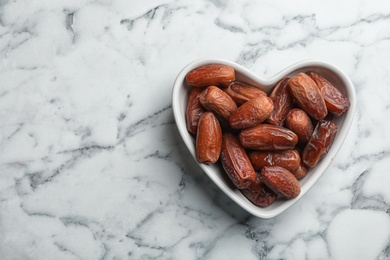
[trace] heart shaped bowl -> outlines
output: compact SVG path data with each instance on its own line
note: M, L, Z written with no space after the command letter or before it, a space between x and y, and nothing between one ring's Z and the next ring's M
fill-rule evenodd
M269 95L276 83L284 77L291 77L300 72L314 71L322 75L339 88L341 92L349 98L350 102L350 108L338 118L332 119L338 125L338 131L332 145L327 154L318 164L315 168L309 170L307 176L299 181L301 186L301 193L297 198L289 200L278 199L268 207L259 207L251 203L238 189L234 187L221 165L219 164L212 165L198 164L203 170L223 192L245 210L255 216L265 219L275 217L290 207L306 194L309 189L313 186L326 170L333 160L343 143L347 135L352 122L356 107L356 95L354 87L348 76L335 66L325 62L316 60L307 60L299 62L288 67L269 79L262 78L254 74L242 66L233 62L219 59L200 59L190 63L181 70L174 83L172 95L172 105L175 119L178 130L185 144L196 162L195 139L187 130L186 125L186 109L190 90L185 81L185 77L188 72L200 66L208 64L223 64L228 65L234 68L236 73L236 81L243 82L258 87Z

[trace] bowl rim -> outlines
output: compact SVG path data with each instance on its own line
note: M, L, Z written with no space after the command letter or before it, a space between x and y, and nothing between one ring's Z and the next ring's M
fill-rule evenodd
M340 69L334 65L326 61L310 59L299 61L283 69L274 75L268 78L258 76L248 69L237 63L223 59L215 58L201 58L193 61L187 64L178 74L174 82L172 92L172 107L177 129L187 148L195 161L214 183L229 197L246 211L257 217L265 219L273 218L288 209L307 193L314 185L330 165L340 149L352 124L356 108L356 93L354 85L348 76ZM257 87L262 88L269 91L279 80L288 75L297 73L300 71L309 71L304 68L320 68L334 73L344 84L346 94L350 101L350 108L341 117L341 123L343 127L340 127L335 139L328 153L319 164L316 168L312 169L313 173L308 180L304 181L304 186L301 186L301 193L297 198L289 200L284 200L273 208L264 208L256 206L247 200L248 203L243 203L241 191L233 190L222 182L220 178L216 176L214 170L208 165L202 164L197 162L195 150L193 143L192 136L188 133L185 120L180 120L186 112L181 110L180 103L180 92L185 80L185 75L191 70L195 68L207 64L222 64L232 66L238 75L243 75L249 79L250 83L254 84L258 83Z

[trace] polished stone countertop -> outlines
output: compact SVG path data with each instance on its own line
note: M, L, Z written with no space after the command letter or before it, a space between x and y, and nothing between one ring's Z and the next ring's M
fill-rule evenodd
M258 1L252 0L148 1L100 0L94 1L4 0L0 5L0 259L295 259L390 259L390 139L387 134L390 130L390 1L383 1ZM357 109L350 131L336 158L316 184L295 204L276 218L262 219L251 215L226 196L204 173L192 157L178 133L173 115L171 97L173 84L177 75L185 65L198 58L219 58L235 62L263 77L270 77L291 64L306 59L322 60L336 65L350 77L356 89Z

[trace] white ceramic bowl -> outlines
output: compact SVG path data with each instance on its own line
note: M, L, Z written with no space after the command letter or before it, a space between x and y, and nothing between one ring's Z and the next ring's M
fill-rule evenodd
M236 81L244 82L255 86L263 90L269 94L276 83L285 76L292 76L300 72L314 71L320 74L326 78L341 90L341 92L349 98L351 104L349 110L339 117L333 120L338 126L338 131L331 147L328 153L315 168L309 170L308 175L300 181L301 187L301 193L297 198L290 200L277 199L273 204L268 207L262 208L251 203L239 190L234 187L221 166L218 164L214 165L198 164L204 171L215 183L223 192L244 209L255 216L262 218L271 218L281 213L287 209L300 199L312 187L325 171L335 157L346 137L352 122L356 106L356 96L354 87L348 76L335 66L325 62L316 60L307 60L296 63L283 70L276 75L268 79L261 78L240 65L225 60L217 59L200 59L190 63L181 70L176 79L173 87L172 98L172 105L175 119L178 130L184 142L195 160L196 162L195 143L195 139L189 133L186 128L186 120L185 113L190 90L185 81L186 74L193 69L203 65L219 63L232 66L236 72Z

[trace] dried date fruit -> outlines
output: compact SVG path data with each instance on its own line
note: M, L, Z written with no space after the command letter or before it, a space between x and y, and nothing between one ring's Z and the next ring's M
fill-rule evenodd
M283 123L286 117L288 112L292 109L293 105L293 98L289 90L288 85L289 78L284 78L277 83L270 95L270 97L274 105L274 109L271 114L267 120L268 123L275 125L283 125Z
M302 179L307 175L308 171L308 169L302 164L304 163L301 163L298 168L290 172L298 179L296 180L300 180Z
M245 150L240 143L237 137L230 133L224 133L223 136L221 155L220 157L222 165L225 171L236 187L240 189L244 189L249 187L256 179L256 173L253 168L250 162Z
M291 110L288 112L285 122L287 128L288 128L292 131L297 134L298 138L298 143L302 145L306 144L309 140L313 132L313 126L311 120L307 114L307 113L300 109L296 108Z
M327 114L327 108L324 100L316 84L309 76L304 73L300 73L295 76L289 80L289 88L291 93L299 107L312 117L317 120L323 119Z
M277 166L267 166L263 167L260 174L261 174L262 179L269 188L279 195L285 198L289 199L296 198L300 193L300 185L298 181L293 174L289 171L281 167Z
M195 134L196 134L199 119L201 116L205 111L199 100L200 93L202 92L202 88L192 88L189 98L186 111L186 121L187 129L190 133Z
M329 112L338 117L347 110L350 106L350 102L348 98L341 93L342 92L326 79L320 75L314 72L310 72L306 74L308 74L310 78L314 81L320 90L321 94L324 99L327 108Z
M230 126L234 129L242 129L252 127L257 125L263 122L269 116L273 109L273 104L270 98L266 96L260 96L250 100L243 104L230 116L229 120Z
M261 207L267 207L275 201L278 195L288 199L296 198L301 192L299 181L308 174L308 169L316 166L329 150L337 132L337 125L331 120L333 116L339 116L349 108L350 104L348 99L333 85L320 75L313 72L299 73L290 79L284 78L278 82L269 97L262 90L241 82L235 82L234 69L223 65L213 64L200 67L188 73L186 79L189 86L193 86L188 101L186 113L187 128L189 132L196 135L196 158L201 163L216 163L220 158L223 169L236 187L254 204ZM318 121L314 132L312 122Z
M279 166L284 168L290 171L296 170L301 163L301 159L300 155L298 151L294 149L293 150L289 150L275 151L253 151L248 153L248 156L255 170L257 171L261 170L264 166Z
M222 142L222 133L221 128L219 122L215 116L212 112L206 112L202 114L199 120L197 133L196 140L196 152L197 160L202 163L216 163L220 157Z
M277 194L270 189L261 179L259 174L257 174L256 180L252 183L251 183L249 187L245 189L240 190L247 199L257 206L263 207L267 207L271 205L275 200L277 196Z
M241 143L245 148L257 150L278 150L293 149L298 141L298 137L295 133L288 129L283 127L274 125L266 124L260 124L260 125L250 128L242 130L239 135L239 139Z
M186 74L186 81L188 85L195 87L207 87L213 85L218 85L227 86L235 80L235 73L234 69L230 66L219 64L210 64L204 65L199 67L192 70Z
M327 153L334 139L337 132L337 126L334 122L326 120L320 120L317 124L311 137L309 141L305 147L302 154L302 161L304 165L310 168L315 167L318 163Z
M228 121L230 116L237 110L237 106L230 96L223 91L219 88L215 86L210 86L204 89L200 95L199 100L203 107L210 111L214 112L218 115L224 120Z
M240 82L234 82L230 84L228 88L224 88L223 91L224 91L235 101L237 105L240 105L250 100L259 96L266 96L267 94L263 91L253 86Z

